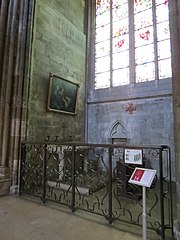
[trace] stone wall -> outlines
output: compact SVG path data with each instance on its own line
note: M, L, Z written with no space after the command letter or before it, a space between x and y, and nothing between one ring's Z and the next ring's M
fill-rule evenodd
M175 236L177 240L180 240L180 93L180 40L180 17L179 19L180 13L180 4L179 0L170 0L170 7L171 5L170 12L170 21L171 36L172 42L172 60L173 76L173 80L172 84L173 88L173 101L174 123L174 131L175 147L176 169L176 174L177 178L176 185L176 193L177 191L176 197L177 215L177 219L175 222L174 228Z
M31 75L28 108L28 130L27 132L28 140L44 140L48 134L50 137L60 136L60 140L62 139L63 129L63 123L65 123L65 137L68 139L71 135L73 140L83 141L84 137L84 120L85 76L85 39L83 22L84 24L84 10L83 1L79 0L74 1L68 0L50 0L40 0L36 1L32 49ZM71 81L80 84L77 106L77 116L48 111L47 110L47 103L49 83L49 72L53 72L54 74Z
M88 111L88 142L93 143L110 143L112 135L112 129L118 121L124 129L120 132L118 137L127 138L127 143L133 145L143 145L141 144L150 145L166 145L170 146L172 150L174 149L173 134L173 122L172 115L173 117L172 101L172 97L170 96L159 97L149 98L119 101L99 103L95 103L89 104ZM174 154L172 154L172 160L173 178L175 181L175 167ZM156 166L152 166L153 168L158 169L158 161Z
M173 113L172 90L172 80L171 78L139 83L132 83L128 85L114 87L94 90L94 80L92 76L89 81L87 100L88 98L87 123L87 141L91 143L105 143L110 142L111 135L113 127L119 122L123 129L122 133L122 138L126 137L128 140L128 144L139 145L145 144L148 145L168 145L172 151L172 160L173 178L175 181L175 167L173 125Z

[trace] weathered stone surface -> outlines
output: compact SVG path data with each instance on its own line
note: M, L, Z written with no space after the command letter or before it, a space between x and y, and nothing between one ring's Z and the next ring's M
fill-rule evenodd
M62 0L54 1L41 0L36 3L35 10L35 19L33 45L31 86L29 104L29 109L28 140L44 140L47 135L52 137L59 135L62 139L62 126L65 121L66 126L65 133L65 137L72 136L73 141L78 134L81 136L80 140L83 141L84 137L84 122L85 76L85 36L83 32L83 28L84 6L82 5L82 1L60 1ZM53 72L54 74L76 83L80 84L77 102L77 115L70 115L47 111L47 102L49 83L49 72Z
M180 240L180 190L179 192L180 186L180 127L179 129L180 123L180 99L179 95L180 89L180 53L179 49L180 43L180 21L179 17L180 9L180 2L177 0L171 0L170 3L170 22L172 46L172 55L173 79L172 83L173 89L173 104L174 102L173 108L174 116L173 114L174 120L174 130L175 148L176 170L177 181L176 182L177 193L176 197L177 213L177 219L175 222L174 230L176 239Z
M175 238L176 240L180 240L180 225L178 221L176 220L174 223L174 232Z
M1 179L0 177L0 196L4 195L9 194L9 191L11 184L10 178L5 179Z

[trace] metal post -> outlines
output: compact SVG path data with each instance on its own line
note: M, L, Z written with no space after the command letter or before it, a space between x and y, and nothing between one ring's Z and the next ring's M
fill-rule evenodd
M46 174L47 160L47 146L45 143L44 147L44 151L43 166L43 197L42 198L44 204L46 200Z
M146 206L146 187L143 186L143 208L142 219L143 233L143 240L147 240L147 221Z
M74 206L75 208L75 146L73 146L72 151L72 180L71 178L72 186L72 196L71 207L71 211L73 212L75 211Z
M163 181L163 169L162 154L163 147L158 151L160 151L159 154L159 162L160 178L160 200L161 216L161 236L163 240L165 239L165 232L164 217L164 196Z
M170 213L171 217L170 215L171 219L171 232L172 236L174 236L173 225L173 209L172 194L172 180L171 165L171 152L170 148L168 148L169 152L168 150L168 158L169 174L169 184L170 200Z
M26 149L26 145L27 144L23 143L21 145L21 154L20 167L20 171L19 186L19 196L21 195L24 189L23 188L24 183L23 180L23 175L24 177L23 173L24 171L23 164L25 164Z
M109 147L108 151L109 149L109 187L108 185L109 193L109 224L112 224L112 147Z

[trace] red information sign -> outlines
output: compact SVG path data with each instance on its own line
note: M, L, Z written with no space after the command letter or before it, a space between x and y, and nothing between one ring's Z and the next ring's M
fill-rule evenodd
M144 169L136 169L136 170L132 176L131 180L140 182L143 175L145 171Z
M150 187L157 171L156 170L141 168L135 168L135 169L129 181L130 183L143 186L146 187Z

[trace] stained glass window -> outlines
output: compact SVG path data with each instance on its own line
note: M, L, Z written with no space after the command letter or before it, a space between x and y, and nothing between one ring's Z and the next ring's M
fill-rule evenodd
M152 0L135 0L134 3L134 12L137 13L141 11L143 11L147 9L152 8Z
M96 0L96 14L97 16L102 14L105 13L110 10L110 0Z
M136 56L135 60L136 64L144 64L148 62L153 62L154 60L154 45L152 44L148 44L150 45L143 46L135 49L135 56Z
M105 57L98 58L96 59L95 70L96 73L101 73L107 71L111 70L110 69L110 60L109 56L105 56Z
M124 52L120 52L116 54L113 54L113 69L115 69L127 67L129 66L129 51L122 51ZM122 60L123 58L123 62Z
M165 21L168 21L169 19L169 10L167 4L160 4L162 5L157 5L156 10L156 17L157 23Z
M156 0L156 14L157 32L157 36L158 64L158 73L159 79L167 78L172 76L171 61L170 39L169 20L169 15L168 0Z
M113 86L116 86L129 84L129 70L128 68L124 68L122 69L114 70L113 73Z
M103 41L96 44L95 46L96 52L95 50L96 54L96 58L97 58L111 54L110 53L110 42L108 39L107 41Z
M127 0L122 1L116 0L114 2L113 0L112 6L112 10L113 20L114 22L117 21L126 17L128 17L128 7Z
M155 79L155 67L154 63L148 63L146 64L138 65L136 68L136 82L141 82L150 81Z
M161 40L169 39L170 37L169 27L169 23L167 21L165 22L164 22L157 24L157 37L158 41L163 41Z
M161 79L166 78L171 76L171 59L167 59L163 60L160 60L159 63L159 78Z
M110 86L110 72L103 72L105 73L97 74L95 76L95 83L96 89L103 88L111 87Z
M116 52L126 50L129 48L129 36L128 32L129 32L128 22L128 18L125 18L125 19L114 22L113 27L113 43L114 47L113 51Z
M152 10L150 9L147 10L142 12L137 12L139 13L135 14L135 30L137 30L147 28L150 26L152 26Z
M96 0L96 13L95 58L95 89L112 87L126 85L132 82L135 83L150 81L171 77L171 53L170 42L169 19L169 11L168 0Z
M104 26L102 26L97 29L98 30L96 34L96 43L107 40L110 38L110 26L109 24Z
M154 42L153 33L153 27L148 27L150 28L142 29L141 29L137 31L135 31L135 46L137 47L153 43Z
M162 41L158 43L158 59L162 59L169 58L171 57L170 44L169 40L164 40L166 41Z

